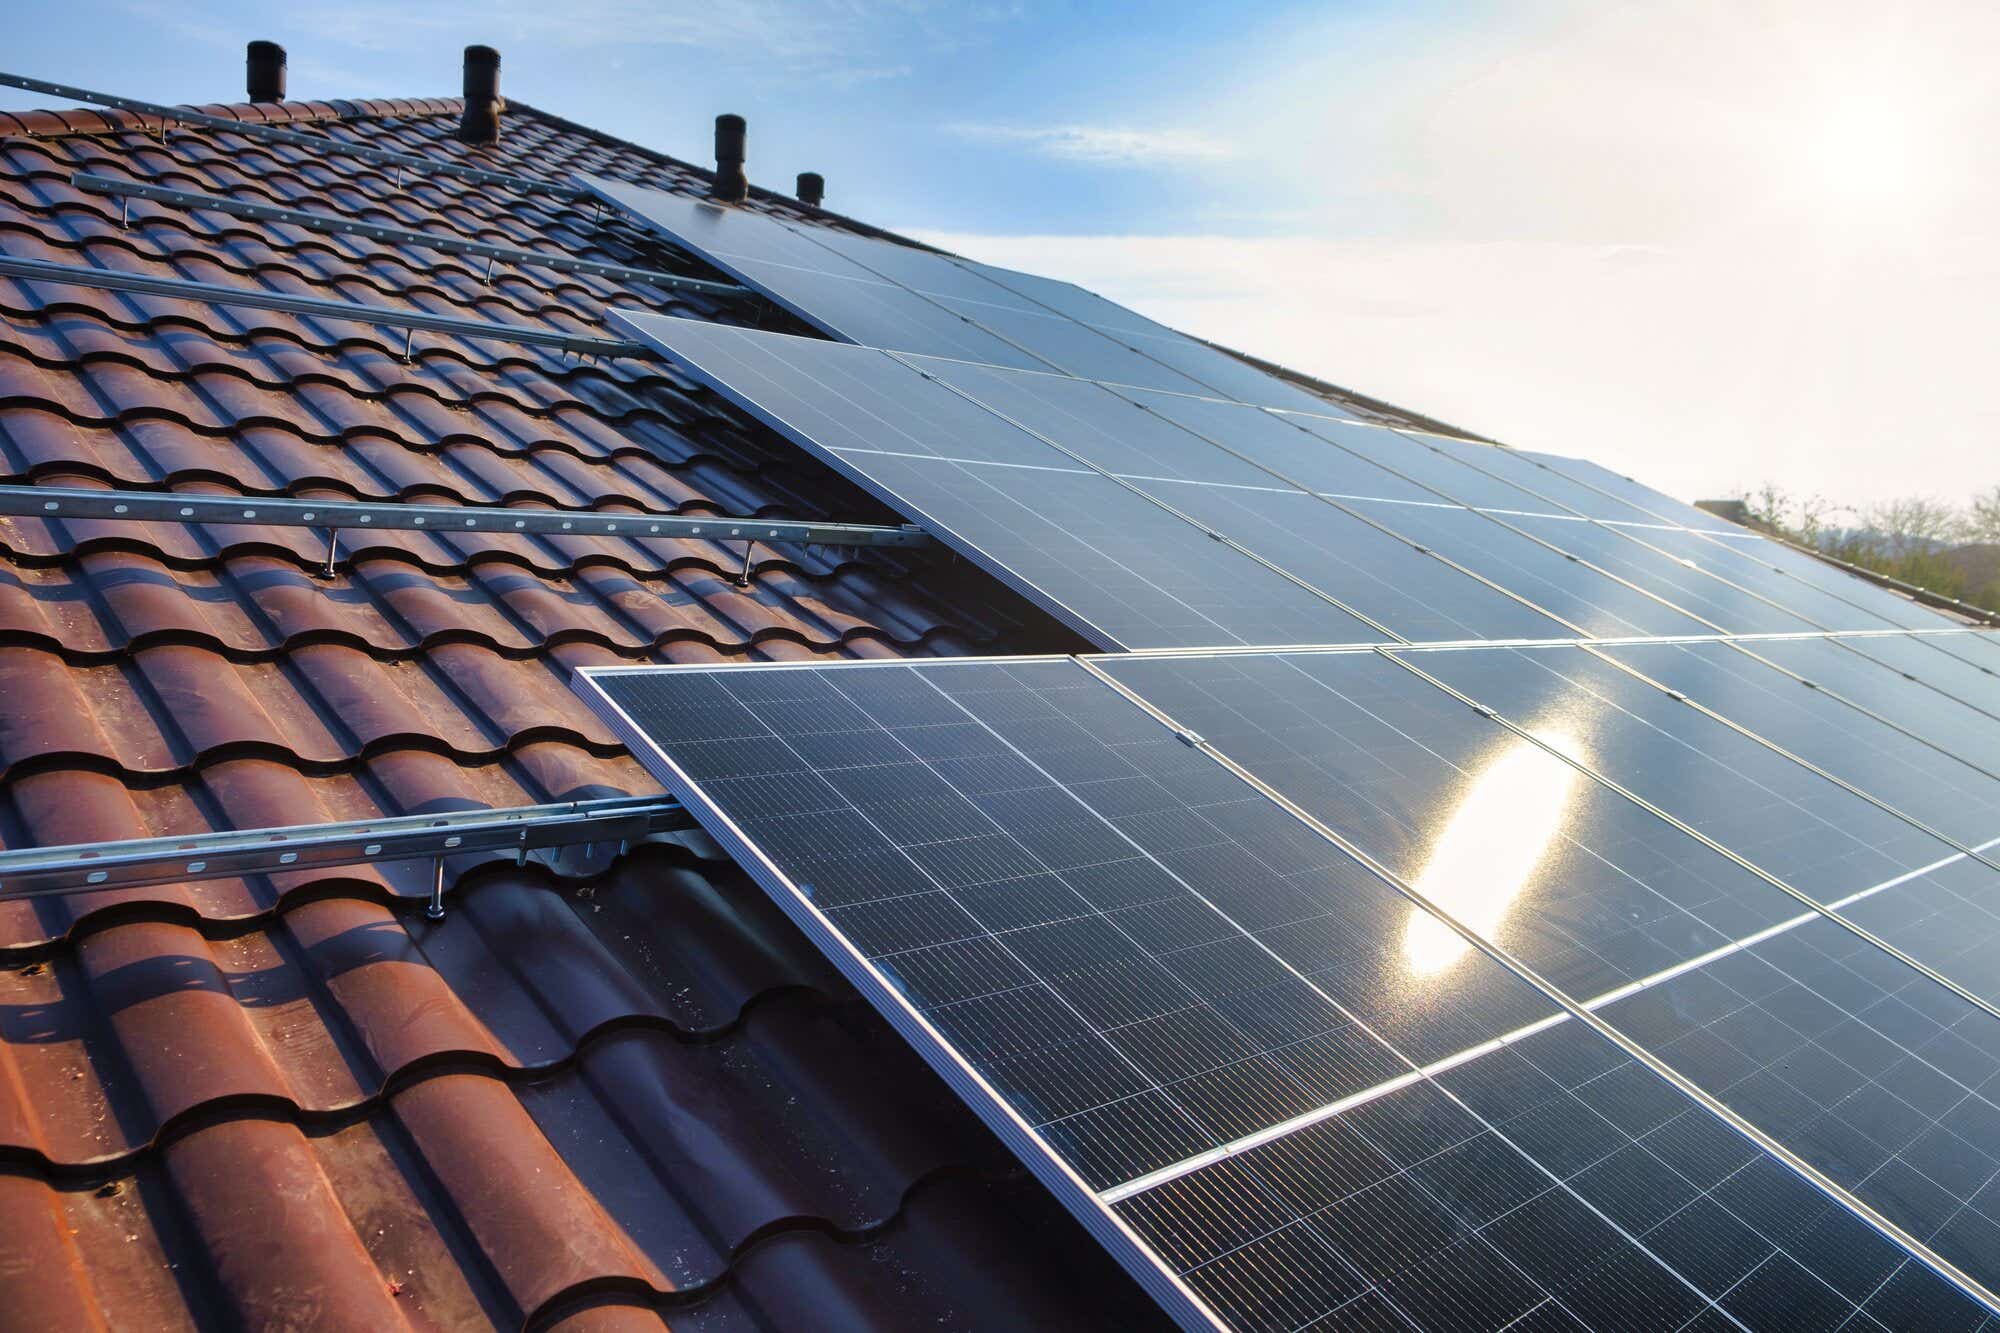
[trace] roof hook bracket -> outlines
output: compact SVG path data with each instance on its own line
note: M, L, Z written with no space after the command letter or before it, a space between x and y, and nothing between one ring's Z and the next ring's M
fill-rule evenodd
M405 346L402 356L402 362L407 365L411 359L413 345L414 327L406 328L406 339Z
M434 875L431 895L426 910L426 916L432 921L441 921L445 918L444 897L444 858L440 855L434 859Z
M752 558L756 544L755 540L745 544L742 564L739 572L734 576L732 581L739 587L748 587L751 583Z
M335 566L337 555L338 528L328 528L327 533L327 546L324 567L324 577L329 580L335 578Z

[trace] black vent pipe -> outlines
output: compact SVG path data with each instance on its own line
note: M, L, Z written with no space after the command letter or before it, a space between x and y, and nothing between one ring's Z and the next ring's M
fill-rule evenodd
M747 196L748 184L744 169L746 153L747 123L741 115L725 113L715 118L715 152L716 166L711 192L712 197L729 202L742 202Z
M824 197L824 177L818 172L804 172L797 175L796 194L799 201L813 207L820 207Z
M493 48L482 45L469 45L464 50L463 77L463 111L457 137L467 144L482 145L496 143L499 137L499 120L505 105L499 94L500 53Z
M247 44L246 76L247 96L250 103L279 103L285 99L287 55L284 47L274 42L254 39Z

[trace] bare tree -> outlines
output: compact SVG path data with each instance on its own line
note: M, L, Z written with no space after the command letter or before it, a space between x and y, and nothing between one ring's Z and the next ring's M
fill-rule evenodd
M1819 546L1826 539L1829 519L1836 511L1834 506L1821 495L1802 496L1788 491L1773 482L1766 481L1741 497L1751 517L1796 540Z
M1883 501L1866 507L1860 512L1862 521L1887 556L1898 559L1961 541L1968 526L1966 517L1949 504L1929 496L1907 496Z
M1965 539L1984 543L2000 543L2000 484L1972 497L1966 516Z

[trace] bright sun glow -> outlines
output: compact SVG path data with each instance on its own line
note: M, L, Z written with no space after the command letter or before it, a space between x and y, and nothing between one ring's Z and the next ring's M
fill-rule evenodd
M1905 102L1876 93L1846 96L1823 105L1804 129L1798 155L1806 190L1828 208L1844 211L1908 207L1926 184L1925 138Z
M1418 892L1486 939L1492 937L1561 830L1569 797L1579 774L1570 765L1527 740L1516 740L1480 772L1449 819L1414 887ZM1412 973L1421 977L1435 975L1456 963L1472 946L1427 911L1412 907L1402 946ZM1564 732L1536 732L1536 738L1562 754L1578 757L1576 740Z

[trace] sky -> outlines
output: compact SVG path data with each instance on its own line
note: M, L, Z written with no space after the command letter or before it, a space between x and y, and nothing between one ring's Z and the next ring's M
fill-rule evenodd
M2000 41L2000 5L1944 0L1899 7L1840 0L1492 0L1484 4L1030 4L839 0L424 0L205 4L86 1L39 7L11 32L3 64L12 71L163 102L241 100L247 39L285 44L293 97L455 95L465 43L502 50L502 94L704 165L717 111L747 116L751 180L784 189L801 169L827 176L827 206L977 258L1073 280L1169 324L1521 447L1588 456L1686 499L1734 495L1766 482L1849 505L1920 493L1955 501L2000 482L2000 86L1988 68ZM40 96L0 89L0 108L42 105Z

